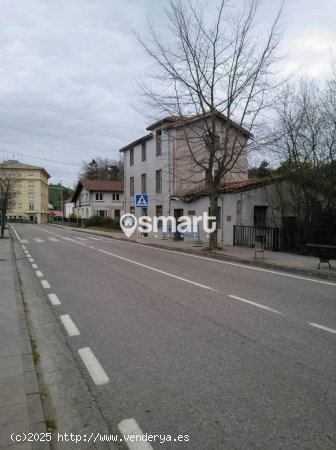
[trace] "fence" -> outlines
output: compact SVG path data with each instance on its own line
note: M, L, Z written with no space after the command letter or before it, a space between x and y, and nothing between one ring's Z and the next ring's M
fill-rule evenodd
M233 241L233 245L238 246L242 246L253 247L255 243L255 239L256 235L265 235L265 249L276 251L291 251L306 252L306 243L311 243L336 245L336 229L309 229L287 228L256 227L252 226L242 226L234 225Z

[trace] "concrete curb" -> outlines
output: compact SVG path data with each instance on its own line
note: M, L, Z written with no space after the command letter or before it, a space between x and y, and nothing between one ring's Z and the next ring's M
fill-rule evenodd
M170 247L166 245L151 243L143 243L142 245L155 248L200 256L211 259L216 259L230 262L238 264L242 264L263 269L289 273L307 277L313 277L324 280L336 281L336 274L325 273L314 270L293 267L281 265L260 260L254 259L255 260L246 259L230 255L226 255L221 253L204 251L204 252L198 250ZM98 236L103 236L112 239L130 242L136 244L140 244L139 242L133 239L111 236L104 234L102 234L98 231L87 231L81 228L74 228L60 225L48 224L60 228Z
M24 382L27 401L28 414L28 418L30 425L30 431L33 433L46 433L45 417L43 409L38 380L38 376L36 370L33 358L33 354L31 346L29 331L28 318L24 309L24 299L22 294L21 287L13 244L12 235L11 237L11 255L13 262L14 270L15 294L17 302L19 321L20 336L22 352L24 378ZM34 441L31 446L35 450L48 450L51 448L48 442Z

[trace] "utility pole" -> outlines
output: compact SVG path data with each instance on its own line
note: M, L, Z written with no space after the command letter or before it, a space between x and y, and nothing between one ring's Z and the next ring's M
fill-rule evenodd
M60 179L61 189L61 202L62 218L62 225L64 222L64 210L63 199L63 195L62 182Z

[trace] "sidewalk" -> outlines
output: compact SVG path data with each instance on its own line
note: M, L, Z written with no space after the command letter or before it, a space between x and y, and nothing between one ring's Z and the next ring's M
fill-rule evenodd
M71 228L63 225L52 225L70 230L118 239L166 249L190 253L229 261L237 263L252 265L268 269L284 271L301 275L308 277L314 277L336 281L336 261L331 261L331 270L327 263L321 263L321 269L317 269L319 261L317 257L311 256L304 256L290 253L267 251L264 252L264 259L259 252L256 259L254 248L225 245L222 250L210 252L205 250L206 243L199 245L195 244L195 239L187 238L183 241L177 242L171 239L163 240L159 234L157 238L151 237L141 238L134 236L128 239L122 232L109 232L78 228Z
M34 364L27 325L16 267L11 248L11 239L0 239L0 449L18 449L22 450L31 449L46 449L50 448L49 444L40 442L32 443L25 440L23 433L46 433L45 422ZM13 439L10 438L13 432ZM17 440L15 443L15 435Z

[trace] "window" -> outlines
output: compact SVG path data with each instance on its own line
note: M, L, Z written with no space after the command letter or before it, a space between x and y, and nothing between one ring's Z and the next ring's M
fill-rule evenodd
M141 177L141 192L142 194L146 194L146 174L142 174Z
M34 173L33 172L29 172L28 175L29 176L34 176Z
M162 153L162 134L161 130L157 130L156 133L156 156L160 156Z
M135 208L136 207L132 206L130 208L130 213L133 214L134 214L135 210Z
M266 227L266 220L267 210L267 206L254 206L254 226L259 227Z
M34 210L34 204L29 204L29 210L32 211Z
M33 182L29 182L29 186L28 184L29 188L33 188L34 187L34 183Z
M156 193L161 193L162 191L162 170L157 170L156 173Z
M156 215L157 217L161 217L163 214L163 212L162 205L157 205L156 208ZM162 221L161 219L158 223L158 228L161 229L162 227Z
M134 196L134 177L130 177L130 196Z
M146 142L145 142L143 143L142 144L142 161L146 161Z
M29 199L34 199L34 194L35 193L31 192L29 194Z
M119 201L119 194L115 193L113 193L112 196L112 200L115 201Z
M96 192L95 195L95 200L98 201L103 201L103 193L101 192Z
M133 166L134 164L134 150L132 147L130 150L130 165Z
M107 216L107 212L104 210L98 210L97 213L98 216L105 217Z

